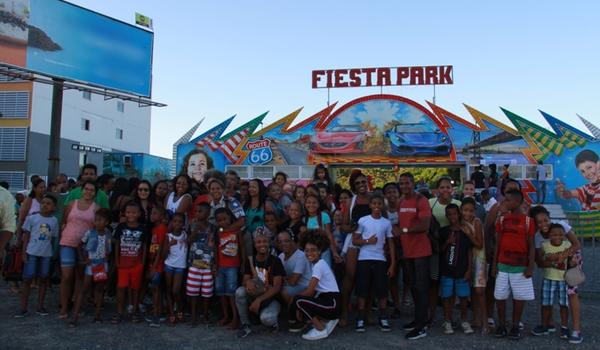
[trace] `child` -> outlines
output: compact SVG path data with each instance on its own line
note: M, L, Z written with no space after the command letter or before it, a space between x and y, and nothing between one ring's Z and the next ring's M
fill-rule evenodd
M395 262L396 258L392 232L392 226L390 221L381 215L384 209L384 200L382 196L374 195L370 200L371 215L360 218L358 222L358 227L353 236L353 245L360 247L356 275L356 293L358 297L358 310L359 314L356 324L356 332L365 332L365 321L366 313L365 304L370 290L374 289L375 295L379 301L379 324L381 331L388 332L391 328L386 311L388 290L387 286L389 278L395 275ZM387 242L391 264L387 267L384 247Z
M286 219L286 210L292 200L287 194L283 193L280 185L274 182L268 185L267 190L268 197L267 198L267 202L270 202L272 207L276 214L277 222L278 224L282 224ZM277 234L275 230L274 235Z
M202 297L203 314L205 322L208 323L208 308L210 299L213 295L213 281L215 244L214 239L216 228L209 223L210 211L210 204L204 202L197 205L194 219L191 225L192 232L189 238L190 250L188 266L189 265L186 287L186 294L190 298L191 306L192 326L197 326L197 303L198 295Z
M241 262L244 258L244 254L240 230L232 231L225 230L231 225L234 220L234 214L227 208L220 208L215 211L215 218L218 230L218 249L216 257L217 273L215 285L215 293L220 297L223 314L223 318L217 323L222 326L226 326L230 329L237 329L239 326L239 320L235 300L235 292L238 286L238 278ZM229 308L231 311L231 319L230 317Z
M341 312L341 300L338 285L331 269L327 263L321 259L321 253L330 247L326 233L321 230L311 230L301 237L300 245L304 251L308 260L312 266L312 275L308 288L294 296L293 300L291 304L290 315L296 315L298 321L307 320L312 324L313 328L301 337L306 340L316 340L328 337L333 331L339 320ZM306 325L302 322L295 322L296 327L290 329L291 332L301 332Z
M93 281L94 285L93 294L95 307L94 318L94 323L101 323L100 311L102 306L104 286L108 278L108 258L110 255L111 244L110 239L110 230L107 228L110 223L110 210L102 208L95 213L94 223L94 227L86 232L82 238L82 242L86 255L80 259L85 262L85 270L84 283L81 292L77 295L74 307L72 311L72 319L69 326L74 328L77 324L77 321L83 300Z
M513 322L509 337L518 340L521 336L519 325L524 307L525 301L534 300L534 293L532 280L535 258L535 251L533 238L535 231L535 225L529 217L522 213L520 208L523 201L523 196L520 190L512 189L505 192L504 207L508 211L498 216L496 220L495 229L498 243L495 249L494 260L492 266L492 277L496 278L494 296L496 300L499 322L496 332L496 337L503 337L507 336L506 323L506 301L511 293L513 298Z
M564 279L564 275L567 268L568 256L562 253L570 253L571 242L564 240L565 235L565 231L562 225L558 224L551 224L549 232L549 240L542 243L541 250L542 257L539 266L544 268L544 277L542 285L542 325L546 330L551 324L550 314L554 303L555 294L558 293L558 301L560 308L561 328L560 337L567 340L569 336L568 325L568 307L567 286ZM549 257L559 253L562 259L550 261Z
M382 189L386 200L386 216L390 221L392 225L392 232L394 236L393 240L395 245L396 261L402 269L403 264L402 253L402 247L400 243L398 220L399 201L400 197L399 188L397 183L390 182L385 184ZM401 305L401 301L403 301L409 305L408 296L409 291L407 275L406 273L402 273L403 281L402 299L400 299L398 285L399 287L399 281L400 269L397 269L398 275L389 279L388 283L392 300L395 306L391 318L396 319L401 317L400 307Z
M182 213L175 213L172 218L171 223L171 232L167 234L167 239L164 240L162 250L165 255L164 268L165 274L167 302L169 317L169 324L173 326L178 322L184 322L183 309L181 301L181 287L186 269L188 249L187 241L188 235L183 229L185 222L185 215Z
M27 217L22 227L23 251L23 282L21 288L21 311L14 317L24 317L28 315L28 301L31 285L34 278L39 278L38 301L37 314L43 316L49 315L47 311L44 307L44 303L52 254L52 239L58 238L59 230L58 221L53 215L57 201L52 195L44 195L42 198L39 213L33 214Z
M567 190L562 182L557 181L557 191L560 197L567 199L573 198L577 198L581 204L583 211L596 210L600 210L600 158L594 151L588 150L583 150L575 156L575 164L577 168L583 176L589 183L574 190Z
M139 219L141 215L141 209L137 203L133 202L129 202L125 207L125 222L118 225L115 230L114 235L116 242L116 265L118 273L118 295L117 313L112 318L111 323L118 324L122 321L122 316L124 308L126 293L128 288L132 297L133 313L132 322L137 323L141 321L141 316L138 312L139 305L138 298L143 275L143 269L146 256L146 251L147 233L145 228L140 224Z
M333 196L332 196L328 186L326 184L322 183L321 183L316 184L316 185L319 191L319 195L326 209L329 213L333 213L335 211L336 207Z
M440 280L441 296L443 300L444 312L444 322L442 326L444 334L454 334L452 323L452 311L456 295L460 300L460 307L461 327L466 335L474 332L470 324L467 320L467 312L468 302L470 295L470 281L472 277L472 245L463 224L460 210L457 204L449 203L445 209L445 214L450 224L440 229Z
M167 213L165 208L160 206L153 206L151 213L150 220L153 226L152 228L148 258L148 267L146 273L146 284L149 284L152 289L153 301L153 316L149 324L150 327L160 327L160 317L162 313L162 299L161 286L164 267L164 260L162 247L168 232L168 227L165 223ZM143 296L145 293L141 293Z
M287 210L289 220L282 226L280 231L287 231L290 235L292 239L295 243L298 243L301 230L303 226L303 204L296 200L290 204Z
M305 219L306 230L315 229L320 229L326 232L330 245L330 249L323 252L322 259L326 261L331 267L333 263L332 255L336 263L343 261L337 251L336 244L331 231L331 220L328 214L322 210L319 196L315 194L307 194L305 201L305 210L306 214Z

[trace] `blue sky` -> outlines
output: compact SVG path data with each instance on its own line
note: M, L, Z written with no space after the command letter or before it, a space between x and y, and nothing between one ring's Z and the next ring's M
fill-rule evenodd
M324 108L327 101L327 89L311 90L311 70L316 69L417 65L454 65L454 85L437 87L437 105L469 120L463 102L510 125L500 110L501 106L527 119L547 127L538 108L585 131L575 112L600 125L600 103L598 83L600 76L600 23L597 19L600 3L596 1L561 2L519 1L486 2L448 1L257 1L71 0L75 3L116 18L132 23L136 11L153 18L155 33L153 83L153 99L166 103L169 107L153 109L151 153L170 157L172 143L204 116L206 118L199 132L214 126L231 115L238 114L229 131L268 110L265 125L286 115L301 106L305 107L296 123ZM432 87L389 87L382 92L401 95L423 104L433 96ZM379 88L331 89L331 101L340 101L338 107L354 98L379 92Z

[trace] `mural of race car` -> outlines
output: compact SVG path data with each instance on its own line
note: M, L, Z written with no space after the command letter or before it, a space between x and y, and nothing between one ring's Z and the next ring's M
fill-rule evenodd
M385 132L385 137L390 140L391 154L399 156L446 156L450 154L452 146L451 142L448 136L442 132L437 128L421 123L406 123L399 124L390 129Z
M311 138L309 145L310 150L316 153L330 153L343 154L360 153L363 149L365 140L369 135L368 131L364 130L360 125L337 125L327 130L319 131Z

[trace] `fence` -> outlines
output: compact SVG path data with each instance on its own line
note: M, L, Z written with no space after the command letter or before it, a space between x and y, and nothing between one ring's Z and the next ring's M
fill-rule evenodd
M582 246L583 262L583 266L586 277L586 282L579 287L582 292L600 293L600 211L590 211L588 212L566 212L566 217L580 241Z

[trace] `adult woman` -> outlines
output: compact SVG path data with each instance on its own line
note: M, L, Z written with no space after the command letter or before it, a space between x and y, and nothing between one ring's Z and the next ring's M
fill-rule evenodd
M121 214L122 209L124 209L125 204L132 200L131 194L131 190L129 186L129 181L122 177L120 177L115 180L115 183L109 201L109 203L112 214L112 222L120 222Z
M349 184L353 195L351 199L347 210L344 210L344 222L342 226L343 232L354 232L357 226L358 220L363 217L371 214L368 184L368 179L360 170L356 170L351 173L349 180ZM347 323L347 310L354 284L358 257L358 248L351 244L352 235L348 235L346 240L350 242L343 244L347 247L346 254L346 266L344 278L342 285L342 316L340 320L340 325L344 327Z
M244 206L246 233L245 231L242 238L245 250L249 255L252 250L252 234L257 228L264 225L264 215L266 211L274 212L274 209L270 203L266 201L267 194L266 193L266 189L261 179L253 179L249 181L248 188L248 193L249 197Z
M437 188L437 197L430 198L429 202L432 212L432 217L437 221L440 229L450 224L447 218L445 209L448 204L455 204L460 207L461 203L459 200L453 199L453 193L452 178L444 176L438 179L436 186ZM438 237L429 237L432 242L432 254L430 260L430 269L431 279L430 284L429 321L430 325L435 319L439 290L439 262Z
M189 176L184 174L180 174L173 179L173 183L174 191L170 193L166 199L165 203L165 207L170 216L176 212L183 213L186 217L186 225L187 223L187 214L192 204L192 198L189 192L191 188L191 180Z
M188 176L201 184L204 180L204 175L206 171L213 168L214 166L212 158L208 156L207 152L201 149L195 149L189 153L185 156L182 168L180 174Z
M155 204L163 207L164 209L165 205L167 196L169 193L169 186L167 180L159 180L159 181L155 183L152 191L153 193L153 198L155 202Z
M151 183L147 180L141 180L137 187L136 191L134 193L134 201L139 204L139 205L142 210L140 221L143 225L144 224L150 223L150 216L154 203L153 195L151 190L152 188Z
M93 227L95 211L99 208L94 202L97 191L97 187L95 183L87 180L82 187L82 197L70 203L64 212L61 238L60 243L61 283L60 289L61 299L61 305L59 317L64 320L68 315L68 307L73 292L77 295L81 286L83 279L83 273L85 265L78 261L78 254L77 250L81 244L81 240L86 231Z
M40 204L42 199L46 192L46 185L45 181L40 178L36 178L32 180L32 188L29 194L25 199L21 205L19 211L18 220L18 224L16 232L19 240L21 239L21 229L22 225L27 217L40 211Z

